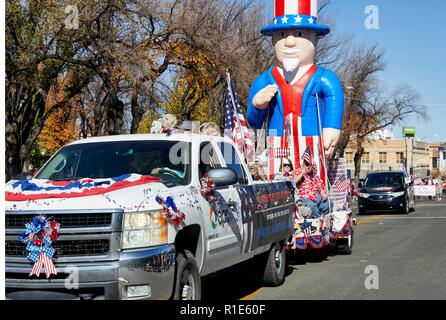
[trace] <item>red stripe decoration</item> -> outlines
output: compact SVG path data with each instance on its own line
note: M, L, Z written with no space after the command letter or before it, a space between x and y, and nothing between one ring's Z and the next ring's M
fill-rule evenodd
M29 276L30 276L34 274L38 277L40 276L41 269L43 264L43 258L45 255L44 253L40 253L38 260L34 265L32 269L29 274Z
M311 0L298 0L298 10L299 14L306 15L311 15Z
M285 0L275 0L275 17L281 16L285 14Z
M42 266L44 267L46 275L46 278L49 278L51 274L57 274L56 269L53 262L52 261L46 254L42 252L39 256L38 260L34 265L32 269L29 274L29 276L36 274L35 275L39 278Z
M269 172L268 177L270 180L273 179L274 173L275 175L274 164L275 160L274 153L274 148L270 147L269 149L268 160L268 166ZM274 137L271 138L274 139ZM269 145L272 146L272 144Z

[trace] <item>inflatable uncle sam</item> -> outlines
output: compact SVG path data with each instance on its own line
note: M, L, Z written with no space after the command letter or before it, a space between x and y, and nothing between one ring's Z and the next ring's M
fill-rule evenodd
M247 117L249 124L256 129L262 128L265 122L268 134L269 159L267 171L270 177L279 171L281 157L291 158L294 162L294 168L299 167L301 158L307 146L310 146L314 161L317 165L317 174L325 181L325 174L326 170L324 158L331 158L339 139L343 116L344 103L343 88L336 74L314 63L315 48L318 38L330 33L329 27L317 24L317 0L275 0L274 23L259 30L264 35L271 36L275 50L276 66L271 67L257 78L251 87L249 95Z

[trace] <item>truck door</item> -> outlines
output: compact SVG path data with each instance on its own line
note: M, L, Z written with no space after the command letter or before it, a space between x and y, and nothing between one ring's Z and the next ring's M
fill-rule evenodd
M242 164L239 154L232 144L224 142L218 142L217 145L220 152L225 166L232 169L237 173L238 179L238 183L232 187L234 196L233 199L238 203L237 211L233 210L232 214L236 220L240 235L239 250L240 260L244 260L254 255L254 251L251 250L251 246L253 233L253 221L256 208L256 196L253 192L253 190L249 184L248 175L249 173Z
M210 263L206 266L205 274L221 269L223 267L233 265L240 253L240 246L241 236L238 223L239 217L239 200L236 192L233 186L226 186L222 187L216 187L215 191L217 195L218 203L214 204L203 196L201 199L201 206L204 217L204 221L206 229L206 254ZM201 179L208 170L212 168L218 168L225 165L218 153L210 142L203 142L200 146L200 151L199 174Z

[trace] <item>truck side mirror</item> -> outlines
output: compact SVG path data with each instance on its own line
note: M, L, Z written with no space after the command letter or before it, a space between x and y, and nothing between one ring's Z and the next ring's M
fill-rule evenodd
M208 176L216 186L226 186L236 184L238 181L237 173L232 169L228 168L213 168L215 169L210 169L207 173Z

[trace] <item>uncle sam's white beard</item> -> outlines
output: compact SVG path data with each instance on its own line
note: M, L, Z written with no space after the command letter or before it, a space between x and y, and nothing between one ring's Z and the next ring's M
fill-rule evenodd
M286 72L292 72L296 70L299 67L300 61L298 58L285 58L282 63L284 68Z

